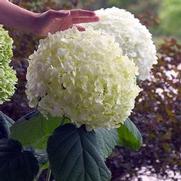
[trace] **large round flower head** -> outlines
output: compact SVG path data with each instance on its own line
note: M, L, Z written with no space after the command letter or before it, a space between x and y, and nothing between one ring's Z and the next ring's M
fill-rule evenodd
M8 34L8 32L3 29L1 25L0 26L0 65L10 63L12 55L13 55L12 50L12 45L13 41Z
M0 104L1 104L6 101L9 100L9 96L10 97L14 94L15 88L15 84L17 80L15 71L8 65L0 65Z
M51 35L51 34L45 39L40 41L38 49L34 54L30 56L29 67L27 73L27 89L26 91L30 106L33 107L38 106L38 109L44 114L50 114L54 116L65 116L78 126L85 124L87 127L92 129L100 127L114 128L121 124L129 116L131 111L134 106L134 101L139 92L139 88L136 84L136 77L137 69L134 63L126 57L121 56L121 50L113 37L103 33L89 29L84 32L80 32L74 28L68 30Z
M138 67L139 75L139 79L143 80L149 77L150 73L150 69L153 67L151 66L157 62L156 51L156 49L152 41L152 37L148 30L145 26L140 23L138 19L134 17L134 15L127 11L126 10L113 7L114 8L103 9L97 10L96 13L100 18L100 21L96 23L91 23L84 25L87 27L91 26L95 29L100 29L115 37L117 42L118 42L123 51L123 54L128 56L129 58L133 60Z

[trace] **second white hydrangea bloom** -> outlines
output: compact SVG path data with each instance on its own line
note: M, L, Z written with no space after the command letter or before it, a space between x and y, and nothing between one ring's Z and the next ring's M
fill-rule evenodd
M123 51L123 54L128 56L129 58L133 60L138 67L139 75L139 79L144 80L148 78L150 74L150 71L152 67L152 65L157 63L156 50L154 43L153 45L152 37L147 28L143 25L142 25L138 19L134 17L134 15L127 11L125 10L114 7L112 8L96 10L96 14L100 17L100 21L96 23L89 23L84 26L88 27L92 27L96 30L98 29L106 32L109 34L114 36L116 40L119 44Z

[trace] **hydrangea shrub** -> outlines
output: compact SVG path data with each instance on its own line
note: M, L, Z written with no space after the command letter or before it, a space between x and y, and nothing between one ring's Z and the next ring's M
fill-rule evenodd
M101 10L97 11L98 16L100 16L100 22L90 25L86 29L86 31L80 32L74 27L63 32L58 32L54 34L49 34L46 38L41 40L37 49L29 58L29 66L27 72L27 79L26 92L30 107L35 108L34 112L24 116L10 128L11 132L10 137L21 142L25 148L30 148L38 160L41 167L45 168L49 167L56 181L107 181L111 180L111 174L104 161L110 154L116 145L124 146L137 151L142 146L142 138L139 131L132 121L128 118L134 106L135 100L140 91L137 81L137 77L143 80L149 77L149 73L153 63L156 63L156 51L149 32L130 12L116 8L111 9ZM6 93L13 89L11 85L15 79L10 75L9 62L11 51L6 51L2 54L7 58L2 58L4 63L0 64L0 77L4 82L1 86ZM35 177L38 167L31 167L37 160L32 156L30 161L32 165L26 164L22 165L29 168L32 177ZM0 177L4 179L7 175L14 178L12 170L14 163L11 168L5 167L1 170ZM0 151L4 154L4 150L10 149L9 140L9 135L7 133L5 144L0 146ZM4 126L10 120L6 116L2 115L2 120L0 125L5 127L1 130L9 130L8 125ZM18 178L26 176L21 168L20 174ZM51 174L48 172L46 180L50 180ZM18 154L14 148L11 153ZM2 163L5 164L4 159L4 155L2 155ZM6 47L10 46L10 38L9 43L5 43ZM10 168L11 175L7 174ZM22 153L21 158L26 159Z

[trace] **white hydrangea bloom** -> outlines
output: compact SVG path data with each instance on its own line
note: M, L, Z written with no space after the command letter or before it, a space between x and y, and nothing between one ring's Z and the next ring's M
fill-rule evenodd
M118 43L116 43L113 37L103 33L89 29L84 32L80 32L74 28L68 30L51 35L51 34L45 39L40 41L38 49L34 54L30 56L29 67L27 73L27 89L26 91L30 106L33 107L38 106L38 109L44 114L50 114L54 116L65 116L78 126L85 124L90 129L101 127L111 128L118 127L130 114L134 106L135 97L138 95L140 89L136 84L136 80L137 68L133 62L126 57L121 56L121 50Z
M100 21L96 23L91 23L85 24L86 28L90 26L97 30L98 29L100 29L115 37L117 42L118 42L123 51L123 54L128 56L131 59L133 59L139 70L139 79L144 80L148 78L149 78L150 72L152 65L157 63L156 50L154 43L153 45L152 37L147 28L143 25L142 25L138 19L134 17L134 15L127 11L125 10L114 7L112 8L96 10L96 14L100 17Z

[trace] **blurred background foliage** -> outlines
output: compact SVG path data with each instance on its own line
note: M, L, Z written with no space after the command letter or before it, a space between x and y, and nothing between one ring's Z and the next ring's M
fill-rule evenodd
M161 22L161 30L168 34L168 35L172 35L173 34L179 37L181 37L181 30L180 32L181 23L180 19L181 15L181 1L179 0L164 0L160 8L160 12L159 13L162 24Z
M117 147L114 152L107 161L108 166L112 171L113 181L130 180L142 180L142 175L153 175L158 180L171 180L180 181L181 177L177 178L176 174L181 175L181 92L181 45L180 41L181 35L181 0L97 0L22 0L14 0L13 2L27 9L38 12L41 12L51 8L58 9L83 8L94 10L97 9L115 6L127 9L135 14L140 20L144 24L149 28L152 33L157 46L158 54L158 64L153 69L151 79L140 83L140 87L143 89L136 101L136 105L131 117L140 129L143 135L144 141L143 147L137 152L133 152L124 148ZM9 29L11 35L14 40L14 57L12 63L17 72L18 79L17 90L11 101L0 106L0 110L16 120L32 110L28 106L25 94L26 76L26 71L28 64L27 59L37 46L39 38L29 34L25 34Z

